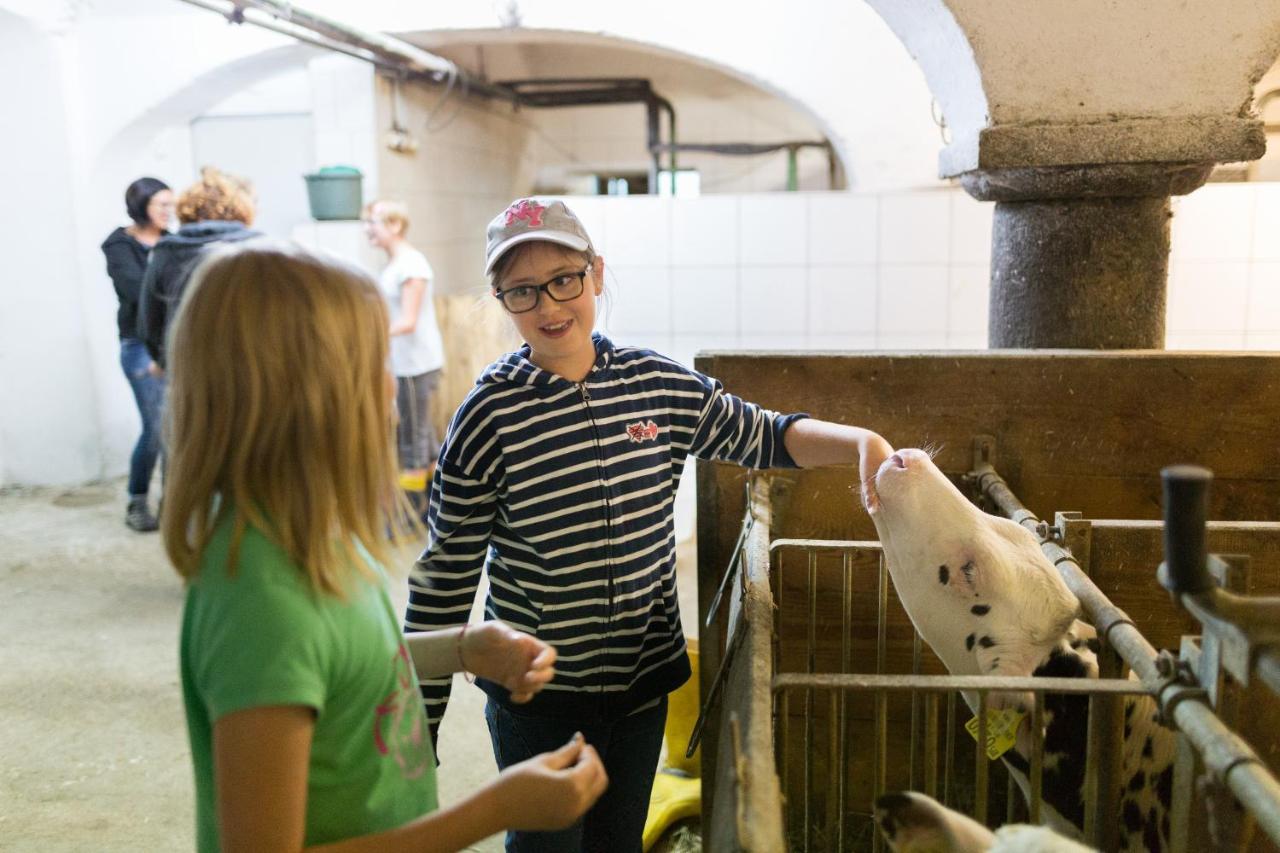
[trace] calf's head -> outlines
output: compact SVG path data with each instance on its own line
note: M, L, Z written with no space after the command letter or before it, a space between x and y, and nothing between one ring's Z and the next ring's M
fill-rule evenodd
M1029 676L1072 627L1080 606L1030 532L1010 520L986 514L972 504L920 449L903 449L892 454L877 470L868 504L898 596L920 634L953 674ZM1027 704L1027 697L992 697L992 705Z

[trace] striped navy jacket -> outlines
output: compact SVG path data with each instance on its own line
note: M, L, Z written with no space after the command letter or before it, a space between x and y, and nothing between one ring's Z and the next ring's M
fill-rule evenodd
M405 630L436 630L466 622L487 559L490 589L484 612L551 644L558 652L555 678L529 703L514 707L516 713L588 721L612 721L649 704L684 683L690 675L676 592L673 502L687 456L728 461L755 468L795 466L783 443L783 434L796 415L781 416L726 393L719 383L645 348L617 347L596 333L597 361L583 382L574 383L530 363L527 346L487 367L452 419L434 476L427 520L431 539L411 575ZM451 679L423 679L422 692L433 736L446 709ZM508 692L482 678L477 682L492 698L510 708Z

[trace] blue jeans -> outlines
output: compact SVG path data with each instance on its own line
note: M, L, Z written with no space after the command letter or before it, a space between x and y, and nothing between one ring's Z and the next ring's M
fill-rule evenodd
M146 496L155 465L160 453L160 422L165 386L164 379L151 374L148 369L152 360L143 342L132 338L122 338L120 360L122 369L131 386L142 422L142 432L136 443L131 457L128 490L130 497Z
M572 853L576 851L611 853L640 853L642 837L661 748L667 712L667 700L664 696L657 706L612 723L587 722L576 724L571 721L518 715L488 699L485 713L498 766L503 769L540 753L560 748L579 730L588 742L598 750L609 778L609 787L589 812L568 829L555 832L507 832L505 849L510 853Z

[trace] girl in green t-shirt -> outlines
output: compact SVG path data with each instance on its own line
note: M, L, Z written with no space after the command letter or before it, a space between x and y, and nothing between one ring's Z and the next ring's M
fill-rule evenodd
M383 571L391 548L421 533L396 486L393 380L388 371L387 311L374 283L356 268L283 244L251 242L216 252L198 267L179 310L169 343L169 465L163 522L165 548L187 587L181 642L181 677L195 773L198 850L455 851L504 829L549 830L569 826L595 802L608 783L597 753L578 736L562 747L505 770L487 787L447 809L437 809L434 757L417 681L466 669L501 684L526 702L552 678L556 652L545 643L497 622L441 631L401 635Z

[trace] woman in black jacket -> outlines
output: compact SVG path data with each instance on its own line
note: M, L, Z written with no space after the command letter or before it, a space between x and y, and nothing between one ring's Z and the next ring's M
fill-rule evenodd
M160 448L159 427L164 381L158 368L137 335L137 318L141 287L151 248L166 234L174 212L174 196L169 187L155 178L143 177L131 183L125 193L125 205L132 225L116 228L102 244L108 271L119 300L117 320L121 349L121 366L133 392L142 423L142 432L135 444L131 458L128 488L127 526L141 532L157 530L157 520L148 508L147 493Z
M200 179L181 193L176 206L180 227L176 232L165 236L155 246L143 280L137 322L137 337L143 341L151 357L161 368L165 367L165 342L167 333L191 274L208 249L218 244L246 240L260 234L249 229L256 213L252 189L247 181L212 167L202 167Z

